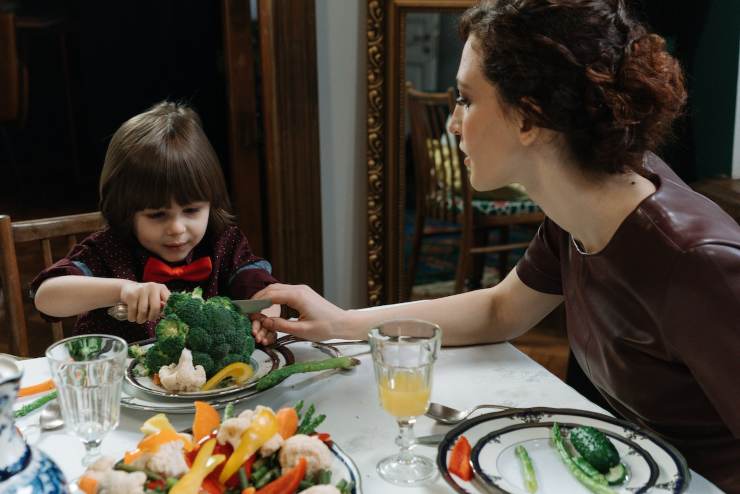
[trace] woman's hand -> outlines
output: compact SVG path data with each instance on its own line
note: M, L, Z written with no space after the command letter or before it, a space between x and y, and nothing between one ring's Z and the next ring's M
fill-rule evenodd
M266 317L279 317L281 312L281 306L278 304L274 304L270 307L263 310L259 313L250 315L252 319L252 333L256 342L264 346L268 346L276 342L277 336L275 332L262 327L261 321Z
M120 300L128 306L128 321L141 324L151 320L159 319L162 308L167 301L170 295L170 290L163 284L151 282L143 283L132 282L123 284L120 293Z
M253 296L253 299L270 299L277 304L286 304L299 312L299 321L289 321L279 317L269 317L258 314L254 322L260 322L260 337L268 332L285 332L312 341L320 341L335 338L344 338L342 321L346 318L347 312L335 306L322 297L309 287L304 285L271 284Z

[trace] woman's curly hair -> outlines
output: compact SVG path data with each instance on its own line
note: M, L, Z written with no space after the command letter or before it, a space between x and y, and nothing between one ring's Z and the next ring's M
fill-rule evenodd
M673 120L680 114L687 98L680 64L667 51L664 39L647 31L646 27L629 16L623 0L486 0L464 12L458 29L463 40L473 35L474 47L482 59L482 70L488 80L495 85L504 103L518 110L536 126L562 132L574 159L585 169L597 172L617 173L632 169L641 173L643 152L656 149L669 134Z

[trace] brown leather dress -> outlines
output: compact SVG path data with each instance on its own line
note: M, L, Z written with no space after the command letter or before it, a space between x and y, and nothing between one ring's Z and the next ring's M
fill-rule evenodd
M584 254L566 231L547 218L517 268L518 277L528 286L541 292L564 295L570 344L579 364L612 406L626 418L659 434L683 453L691 467L727 492L740 492L740 227L713 202L689 189L656 155L649 154L645 163L657 190L625 219L605 248L594 255Z

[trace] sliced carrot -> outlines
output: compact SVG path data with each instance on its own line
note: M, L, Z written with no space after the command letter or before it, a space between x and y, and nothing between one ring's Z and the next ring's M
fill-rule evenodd
M18 397L24 397L54 389L55 385L52 379L47 380L37 384L25 387L20 388L18 392Z
M93 478L88 476L83 475L79 479L77 483L79 488L86 494L97 494L97 488L98 482Z
M307 463L305 458L301 457L297 465L293 468L289 470L283 475L275 480L267 484L256 492L256 494L294 494L298 488L300 483L304 478L306 473Z
M241 491L241 494L255 494L256 492L256 488L251 486L246 488Z
M278 424L278 431L283 438L283 439L287 439L293 435L294 435L298 427L298 415L294 407L286 407L281 409L276 413L276 417Z
M151 379L153 384L157 385L158 386L162 386L161 381L158 373L153 373Z
M202 438L210 434L220 426L220 414L215 408L206 402L200 401L194 401L195 413L192 428L194 440L197 442Z
M473 474L470 463L471 451L471 445L465 436L461 436L454 445L450 455L448 468L449 472L454 474L463 480L468 481L472 480Z

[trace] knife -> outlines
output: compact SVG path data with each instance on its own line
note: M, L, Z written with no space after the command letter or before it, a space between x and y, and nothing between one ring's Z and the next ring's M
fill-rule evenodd
M264 299L260 300L232 300L235 306L239 308L240 312L245 315L258 312L272 306L272 303L270 299ZM118 303L107 310L107 313L112 317L120 321L127 320L128 314L128 308L126 304L122 303Z
M446 433L440 433L438 434L434 434L415 438L415 443L423 445L436 445L440 443L445 437Z

